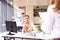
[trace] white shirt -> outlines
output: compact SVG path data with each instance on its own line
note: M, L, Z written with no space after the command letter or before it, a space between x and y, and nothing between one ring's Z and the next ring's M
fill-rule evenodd
M54 38L60 38L60 13L59 15L60 11L60 9L58 12L54 12L53 8L54 10L54 5L50 5L48 8L47 12L49 16L47 17L49 17L48 21L45 22L45 26L46 25L44 30L43 31L47 33L51 33L51 37Z
M24 17L22 15L18 16L17 14L16 18L16 22L17 26L23 26L24 21Z

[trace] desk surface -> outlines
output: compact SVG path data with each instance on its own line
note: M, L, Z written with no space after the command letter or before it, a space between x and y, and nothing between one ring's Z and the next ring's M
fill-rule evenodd
M40 33L35 33L35 37L33 33L21 33L23 32L13 33L16 35L8 35L7 36L8 32L5 32L1 34L1 36L6 37L11 37L20 38L24 38L35 39L52 39L50 36L50 34L43 34L42 32Z

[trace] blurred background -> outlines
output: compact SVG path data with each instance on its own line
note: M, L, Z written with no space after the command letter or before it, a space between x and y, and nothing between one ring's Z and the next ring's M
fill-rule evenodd
M36 26L42 24L42 22L47 21L46 18L47 20L47 12L46 14L49 3L49 0L0 0L0 32L2 32L6 31L6 26L5 28L6 24L5 26L5 21L10 21L15 20L13 19L17 17L16 16L17 12L19 14L23 12L29 15L30 16L30 20L33 21L33 22Z

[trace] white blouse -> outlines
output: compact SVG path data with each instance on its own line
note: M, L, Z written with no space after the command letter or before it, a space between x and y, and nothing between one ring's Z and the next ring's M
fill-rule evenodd
M56 12L52 9L54 9L54 5L50 5L47 10L47 12L49 16L48 16L49 18L47 19L49 20L45 22L45 26L46 25L44 30L43 31L47 33L51 33L51 37L54 38L60 38L60 10Z

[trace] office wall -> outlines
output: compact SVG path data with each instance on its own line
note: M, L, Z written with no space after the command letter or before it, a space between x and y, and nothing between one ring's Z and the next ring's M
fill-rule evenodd
M49 5L49 1L51 0L38 0L38 5L43 6L48 6Z
M16 7L23 6L21 7L25 6L26 8L26 14L28 14L31 18L32 21L34 17L33 16L33 6L48 6L49 5L49 1L51 0L12 0L14 1L14 5L18 6ZM16 9L14 9L14 12L16 16Z
M26 14L30 16L30 20L33 21L33 17L34 19L33 14L33 5L29 4L31 5L27 5L26 8Z
M33 21L33 5L31 1L29 0L23 0L25 1L19 0L14 0L14 6L20 7L18 6L25 7L26 7L26 14L28 14L29 15L31 20ZM14 13L16 16L17 9L14 8ZM27 3L27 1L28 1L28 2Z
M51 0L14 0L14 4L18 5L16 6L24 6L28 5L32 3L34 7L35 6L40 6L44 5L42 6L46 5L45 6L49 5L49 1ZM23 5L21 5L21 4L22 4Z

